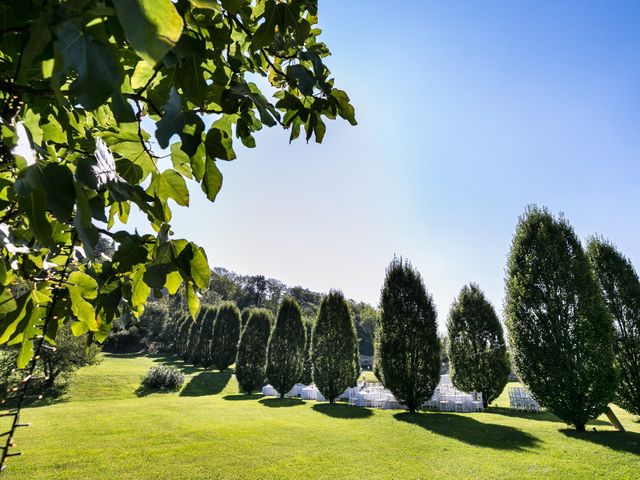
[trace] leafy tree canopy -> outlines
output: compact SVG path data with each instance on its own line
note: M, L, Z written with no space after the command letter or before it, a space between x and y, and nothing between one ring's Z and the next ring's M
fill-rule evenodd
M330 52L318 37L316 0L195 0L25 1L9 0L0 4L0 239L3 245L0 266L0 343L23 344L18 361L23 367L32 356L32 341L38 329L46 326L46 339L53 344L57 326L71 318L74 335L89 333L98 340L105 340L114 319L121 314L139 316L150 293L175 292L184 282L190 314L194 317L200 305L196 291L209 285L210 272L204 250L189 241L171 238L172 203L189 206L188 179L198 183L209 200L214 201L223 183L217 162L235 159L234 138L251 148L255 146L254 134L264 126L289 128L291 141L304 131L306 139L322 141L326 129L324 121L339 116L355 124L354 111L345 92L337 89L323 60ZM124 228L133 206L143 212L156 235L142 235ZM94 258L101 237L109 236L116 244L112 258ZM262 76L274 91L274 100L267 99L256 82ZM151 136L168 155L158 157L150 148ZM16 296L10 288L20 278L27 286Z

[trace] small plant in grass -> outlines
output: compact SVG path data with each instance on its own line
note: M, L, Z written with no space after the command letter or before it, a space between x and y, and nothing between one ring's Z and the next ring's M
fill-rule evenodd
M182 387L185 377L183 373L175 367L167 366L155 366L150 368L142 380L141 387L147 390L158 390L177 391Z

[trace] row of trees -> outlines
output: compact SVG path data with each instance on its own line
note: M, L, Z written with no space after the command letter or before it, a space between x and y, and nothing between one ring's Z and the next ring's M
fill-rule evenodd
M555 218L545 209L530 207L520 220L514 238L508 264L506 282L506 323L509 334L509 346L505 340L500 322L494 309L478 286L473 284L464 287L452 305L447 322L448 337L447 348L451 377L455 386L466 391L481 391L486 405L497 397L506 386L511 368L508 349L519 377L543 406L579 430L583 430L587 422L601 414L615 397L618 404L633 413L640 414L640 282L632 263L610 243L601 238L591 238L585 251L565 217ZM441 344L436 334L437 325L435 308L420 275L406 260L394 258L387 270L381 294L381 313L376 332L375 370L379 378L410 411L414 411L431 396L438 382Z
M564 217L556 218L546 209L531 207L520 220L513 242L508 265L506 315L515 366L520 377L542 405L579 430L583 430L587 421L601 414L616 395L619 404L635 414L640 414L640 281L631 263L610 243L599 237L591 238L585 251L570 224Z

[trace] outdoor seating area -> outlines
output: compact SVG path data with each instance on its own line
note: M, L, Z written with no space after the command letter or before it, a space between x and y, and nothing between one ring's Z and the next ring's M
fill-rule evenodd
M457 389L445 379L436 389L431 399L423 404L425 408L436 411L457 412L466 413L483 411L482 392L465 393ZM402 409L406 408L395 398L392 392L379 383L362 382L358 386L347 388L339 398L353 406L384 409ZM313 400L321 402L327 401L315 385L296 384L285 396L301 398L303 400ZM262 389L262 393L266 396L280 396L272 385L265 385Z
M483 400L481 392L463 392L457 389L450 383L440 383L436 389L431 399L423 405L430 410L452 412L479 412L484 410Z
M510 408L517 410L531 412L540 412L541 408L537 401L533 398L528 390L522 387L511 387L508 392L509 396Z

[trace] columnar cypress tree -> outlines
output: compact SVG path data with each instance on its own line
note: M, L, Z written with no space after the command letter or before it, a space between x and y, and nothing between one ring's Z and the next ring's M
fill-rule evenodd
M271 330L272 320L272 315L267 309L253 309L240 338L236 360L235 374L240 390L249 394L261 387L264 383L266 378L266 366L267 346Z
M196 348L194 359L194 363L202 365L207 368L211 363L211 354L210 349L213 336L213 329L217 312L216 308L211 305L202 305L199 313L198 318L201 323L200 334Z
M225 302L219 305L213 329L213 334L210 346L211 350L211 364L217 369L221 371L225 370L235 361L240 332L240 311L234 302Z
M428 399L432 396L440 377L440 346L437 333L436 313L432 298L427 292L420 274L405 260L394 258L387 269L384 283L381 293L381 315L376 340L376 371L384 385L413 413Z
M303 365L303 372L301 377L300 382L306 385L309 385L313 383L313 364L311 356L311 346L312 334L314 322L308 319L304 319L303 323L305 327L306 338L305 347L305 359Z
M587 251L597 280L604 298L607 309L614 322L615 332L615 363L620 381L617 393L617 403L627 410L640 416L640 280L631 262L610 243L602 239L594 238L589 243Z
M267 356L267 380L279 393L281 398L301 379L305 354L306 333L301 317L300 307L292 297L286 297L281 303L268 345Z
M313 329L311 345L311 355L313 366L313 379L320 392L330 403L334 403L336 398L349 387L353 384L358 369L355 360L355 352L357 352L357 337L352 314L342 292L334 290L324 297L320 305L318 317Z
M448 354L452 383L462 391L477 391L482 392L485 407L501 394L508 380L510 368L502 327L494 309L478 286L473 283L468 286L464 286L451 308L447 324L448 334Z
M563 217L556 219L545 209L530 207L520 219L512 244L506 281L506 317L513 353L513 361L520 378L528 387L539 402L567 423L583 431L588 420L601 414L613 397L616 385L616 378L613 366L613 327L584 251L571 226Z

